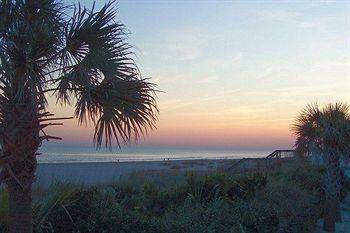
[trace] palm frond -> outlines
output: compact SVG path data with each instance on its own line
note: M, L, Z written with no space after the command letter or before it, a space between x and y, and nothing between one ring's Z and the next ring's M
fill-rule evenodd
M337 103L333 104L329 104L320 109L317 104L309 105L305 108L297 118L295 123L292 128L293 131L296 136L296 142L295 144L296 150L302 154L309 153L316 149L336 152L345 155L349 154L350 150L349 141L350 143L350 119L349 106L343 103Z
M63 73L74 73L75 78L70 80L71 85L77 87L92 85L99 83L103 79L107 77L119 77L123 79L127 76L135 76L136 72L136 67L132 58L128 55L132 54L130 45L125 42L126 36L124 25L113 21L117 12L112 7L114 2L110 1L99 11L95 13L93 8L90 12L79 5L76 9L72 20L69 24L69 28L66 31L65 35L66 45L61 61L65 69ZM59 81L68 82L63 77ZM60 94L62 95L63 89Z
M334 104L329 104L325 106L322 112L322 117L320 120L320 125L323 129L322 134L323 142L328 149L335 151L341 154L346 155L350 152L350 117L349 106L343 103L338 102Z
M87 118L93 119L97 118L95 129L94 141L99 148L105 139L105 147L110 147L114 137L118 145L132 141L136 141L142 136L146 134L148 130L155 128L155 124L158 112L154 95L155 91L155 85L145 80L136 80L116 80L112 83L103 83L94 89L91 89L90 95L87 95L83 101L82 97L77 103L76 114L81 122L86 121Z
M9 25L10 25L13 18L14 5L12 0L2 0L0 3L0 33L1 37L5 36L8 29L9 29Z
M299 115L296 119L292 127L292 130L296 137L295 147L297 152L300 154L310 153L317 142L318 138L317 137L318 126L319 127L318 123L321 113L321 112L317 104L318 103L314 103L306 106Z
M4 1L1 5L1 10L7 11L5 18L5 23L1 25L1 51L7 55L5 58L10 65L6 69L7 75L1 78L8 78L8 82L13 82L12 86L17 88L18 96L21 96L22 88L25 85L30 88L33 95L40 96L41 103L46 103L46 99L43 93L43 88L45 85L47 77L45 71L52 68L55 61L61 42L61 30L63 23L63 7L59 1L49 0L40 0L36 1ZM12 76L9 72L13 72Z
M113 0L106 3L100 10L96 10L94 5L90 11L79 4L73 8L72 16L67 15L67 7L59 0L14 1L4 0L0 2L0 100L0 105L7 102L31 104L39 119L41 112L46 112L46 92L55 90L58 103L72 104L75 100L75 114L80 124L91 122L96 123L94 141L99 148L103 143L109 148L115 139L118 145L137 140L149 130L154 128L158 113L155 97L155 85L142 78L135 62L132 46L127 42L128 33L122 23L115 21L117 14Z
M114 1L110 1L99 11L95 13L94 8L90 11L78 5L75 10L74 16L65 34L66 46L61 61L65 68L58 82L58 90L56 94L58 101L69 104L72 95L77 98L75 114L78 118L80 124L90 122L96 123L94 141L98 148L104 142L106 147L110 147L114 137L119 147L124 142L136 141L150 129L155 127L156 116L158 112L155 99L155 89L153 84L142 78L132 57L132 48L126 41L127 35L124 25L114 21L116 13L113 7Z

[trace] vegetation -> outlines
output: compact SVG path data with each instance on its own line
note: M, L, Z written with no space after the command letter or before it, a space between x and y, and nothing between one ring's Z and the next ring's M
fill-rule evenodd
M155 97L155 85L142 77L133 59L133 50L126 40L127 34L124 25L115 21L116 16L113 1L107 3L98 12L94 8L89 10L79 5L68 7L58 0L1 0L0 8L0 181L6 185L6 190L0 191L0 230L16 233L47 232L194 232L310 232L316 220L324 214L324 230L333 231L335 222L341 220L339 204L343 194L349 186L340 168L340 159L349 155L350 127L349 107L344 104L330 104L320 110L317 105L307 107L297 119L294 129L297 136L296 149L302 156L320 152L324 161L325 168L312 167L306 163L268 173L249 173L233 177L219 172L202 176L188 174L185 182L170 187L147 183L136 187L129 184L120 184L91 188L62 185L54 187L33 203L32 186L37 165L36 157L38 149L45 140L61 138L45 134L46 127L62 124L54 122L68 118L55 118L48 110L47 94L54 94L58 102L75 106L75 116L80 124L91 121L95 126L94 143L98 149L103 145L110 148L114 140L118 146L135 141L155 127L158 112ZM173 170L180 168L174 165Z
M162 233L166 232L175 233L191 232L195 233L234 232L232 233L291 232L306 233L312 231L316 222L322 215L325 205L325 195L322 181L325 171L325 167L317 167L305 162L299 162L291 163L267 173L254 172L238 175L230 175L220 172L216 172L205 175L187 174L185 182L179 184L167 186L159 186L153 183L146 183L141 186L134 186L128 183L119 183L106 186L88 187L77 187L69 185L58 185L43 193L34 206L35 232L85 232ZM347 193L350 189L349 180L343 179L342 192ZM8 223L6 218L0 218L0 229L6 229ZM2 199L0 206L6 205L6 199Z
M348 157L350 149L350 115L349 108L347 105L340 103L330 104L321 109L316 104L308 106L306 108L297 119L294 127L294 131L297 137L296 142L296 150L302 155L307 155L312 154L313 156L318 155L322 158L325 166L325 175L323 180L323 184L325 192L326 205L326 209L324 212L324 230L329 231L335 231L335 221L341 221L340 200L342 181L342 173L340 165L341 158Z
M66 7L61 0L38 0L32 1L0 0L0 143L2 150L0 154L0 163L1 169L0 180L7 185L9 203L9 231L15 233L31 233L33 227L32 208L32 185L37 163L36 158L38 147L46 140L60 138L46 134L43 130L47 127L61 124L52 122L63 118L52 118L53 114L47 111L47 94L54 93L59 103L75 105L75 115L81 124L91 120L95 125L94 143L98 148L103 144L110 148L114 139L118 145L136 140L155 126L157 110L154 94L154 85L142 78L132 56L133 50L126 40L127 35L124 25L115 21L116 16L113 1L109 2L99 11L86 9L80 5Z

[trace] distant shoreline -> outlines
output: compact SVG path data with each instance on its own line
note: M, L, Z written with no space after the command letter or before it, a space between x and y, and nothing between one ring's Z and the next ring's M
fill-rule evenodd
M154 159L132 159L128 160L124 159L116 159L114 162L113 160L107 161L79 161L75 160L59 161L38 161L38 164L68 164L75 163L73 164L99 163L118 163L139 162L165 162L176 161L180 162L191 161L198 161L227 160L239 160L243 158L244 157L237 157L233 156L231 157L227 157L199 158L174 158Z
M74 148L53 148L44 150L37 157L38 163L62 163L97 162L120 162L127 162L134 161L138 162L149 161L153 161L176 160L183 160L222 159L238 159L250 157L265 157L274 150L263 149L259 150L253 149L238 149L226 150L216 149L218 150L210 149L170 149L172 148L164 149L156 149L152 148L140 149L126 149L119 152L108 152L92 150L85 148L76 147Z

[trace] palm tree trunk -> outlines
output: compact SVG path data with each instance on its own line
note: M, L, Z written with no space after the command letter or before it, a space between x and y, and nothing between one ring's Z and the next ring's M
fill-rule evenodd
M10 233L32 233L33 229L32 220L32 192L31 185L28 186L28 188L24 189L17 184L11 184L7 186L9 197L9 219Z
M12 160L2 169L1 174L6 184L9 196L9 233L32 233L33 229L32 214L32 185L37 164L36 155L37 150L41 143L41 140L39 136L40 126L38 111L36 106L32 104L31 94L26 94L22 102L15 101L10 98L4 113L3 126L4 124L3 139L3 153L11 156Z
M335 198L328 198L326 201L324 209L324 219L323 230L329 232L334 232L335 230L335 225L337 218L336 214L338 207L334 204L338 202L339 201Z
M16 162L12 163L1 172L7 177L5 181L6 183L8 193L9 209L9 215L8 213L9 221L9 233L33 233L32 210L32 185L37 164L35 155L26 157L28 158L24 161Z
M340 201L341 179L341 175L339 157L335 154L330 153L327 157L326 169L325 176L325 192L326 198L324 210L324 221L323 230L330 232L335 232L335 222L341 222L342 218L341 217Z

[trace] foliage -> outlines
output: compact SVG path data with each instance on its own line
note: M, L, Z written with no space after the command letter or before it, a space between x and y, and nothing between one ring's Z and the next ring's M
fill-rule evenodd
M324 108L320 109L317 104L307 106L297 118L293 127L293 131L297 137L295 145L298 152L303 155L312 153L314 150L320 151L326 155L330 153L340 156L348 156L350 149L349 141L350 139L350 114L348 105L341 103L327 104Z
M324 186L325 200L326 202L324 210L324 231L334 231L335 227L335 221L341 218L339 199L341 197L342 183L343 183L340 164L341 157L348 157L350 150L350 113L348 104L338 103L334 104L329 104L321 109L315 104L307 107L300 115L297 119L295 124L293 130L297 137L295 145L298 152L302 155L310 155L315 156L315 152L320 155L323 162L326 167L326 171L324 177Z
M236 184L235 188L230 188L228 191L230 198L234 200L238 197L239 198L250 198L254 196L256 192L257 191L265 187L267 183L267 175L266 173L256 172L252 172L243 175L239 175L236 179L234 183Z
M317 194L322 200L324 195L323 184L323 176L325 170L323 166L315 166L305 161L301 160L297 160L290 163L286 164L280 168L274 171L270 175L270 180L277 182L293 183L296 184L302 188L308 190L309 192Z
M54 230L53 223L49 218L49 216L55 214L55 211L59 211L73 222L69 212L66 207L71 205L75 201L73 197L77 191L77 188L69 185L59 185L54 187L53 187L49 195L45 196L44 200L34 205L33 215L35 216L33 220L34 220L34 226L35 232L50 232Z
M258 172L254 172L241 175L234 176L230 176L224 173L219 171L220 172L215 172L208 175L201 176L197 176L193 174L188 174L186 181L187 181L188 191L189 194L199 200L204 200L209 202L217 197L221 197L230 200L234 200L243 198L247 198L254 195L256 191L260 189L266 185L267 181L266 174Z
M230 204L224 202L223 200L219 199L209 203L202 203L194 202L189 199L188 198L184 205L173 210L165 214L165 216L158 221L159 227L159 232L180 233L186 232L191 233L213 233L215 232L240 233L241 231L238 219L234 210Z
M288 186L284 183L272 183L260 192L258 192L256 197L260 202L264 202L268 203L273 206L276 211L276 215L279 220L278 228L278 232L306 232L311 232L313 228L313 225L321 215L322 210L318 205L318 198L296 184L290 183Z
M259 233L276 232L278 225L278 217L274 208L270 203L260 202L256 200L249 201L241 200L236 205L236 213L238 213L240 221L245 232L250 233Z
M145 233L216 232L253 233L276 232L280 233L299 232L312 232L313 226L322 213L324 201L322 197L322 180L324 169L305 163L289 163L281 168L269 173L249 173L233 176L219 172L203 175L188 174L184 183L168 187L163 187L148 183L141 186L134 186L127 183L120 183L106 186L86 187L76 187L59 185L48 190L34 208L34 218L36 222L36 232L98 232Z
M118 145L136 140L150 129L154 128L158 112L155 100L155 85L142 77L134 61L132 46L128 44L127 39L128 32L123 24L115 20L117 13L115 9L115 1L108 1L98 12L94 7L88 9L78 4L72 7L55 0L17 1L3 0L0 4L1 19L0 24L0 124L8 110L7 104L14 102L25 105L39 114L46 112L47 104L47 92L55 92L58 102L71 104L75 104L75 115L81 124L91 120L95 125L95 133L94 140L98 148L103 144L110 147L114 137Z
M161 215L165 210L168 204L167 192L152 184L147 183L145 184L144 184L141 191L142 195L143 209L142 209L146 214L153 215Z
M143 230L146 223L143 219L141 214L137 211L130 209L128 198L125 195L133 192L128 185L122 187L126 188L119 192L112 185L107 187L97 187L90 189L81 189L71 198L75 201L64 209L61 208L51 212L48 217L55 231L60 232L115 232L143 232L136 229ZM69 215L64 213L69 211Z
M55 95L57 102L73 105L75 109L74 114L80 124L91 122L95 126L94 139L95 146L99 148L104 145L110 149L114 141L119 147L124 143L135 142L154 128L158 115L155 84L142 77L134 59L133 49L127 40L128 33L124 25L116 20L117 16L115 0L107 1L100 10L96 10L95 5L88 9L79 4L73 4L58 0L0 0L0 142L1 150L0 157L1 175L0 182L4 182L15 191L9 193L10 197L20 194L26 194L27 198L12 198L13 202L10 202L10 232L18 231L31 232L33 223L30 198L37 162L35 157L38 149L45 140L62 139L45 133L46 128L55 125L62 125L54 121L71 118L54 118L52 113L48 112L48 94ZM58 204L69 199L65 194L57 194L37 206L35 224L36 230L52 229L53 222L49 220L49 215L55 211ZM20 222L16 216L23 216ZM24 208L15 208L20 205ZM61 208L66 209L62 204Z
M321 215L321 210L318 205L317 198L310 193L295 184L291 183L287 185L284 183L273 183L275 184L270 184L262 190L256 193L256 197L252 200L239 202L237 211L240 215L243 228L248 232L287 232L311 232L314 224Z

